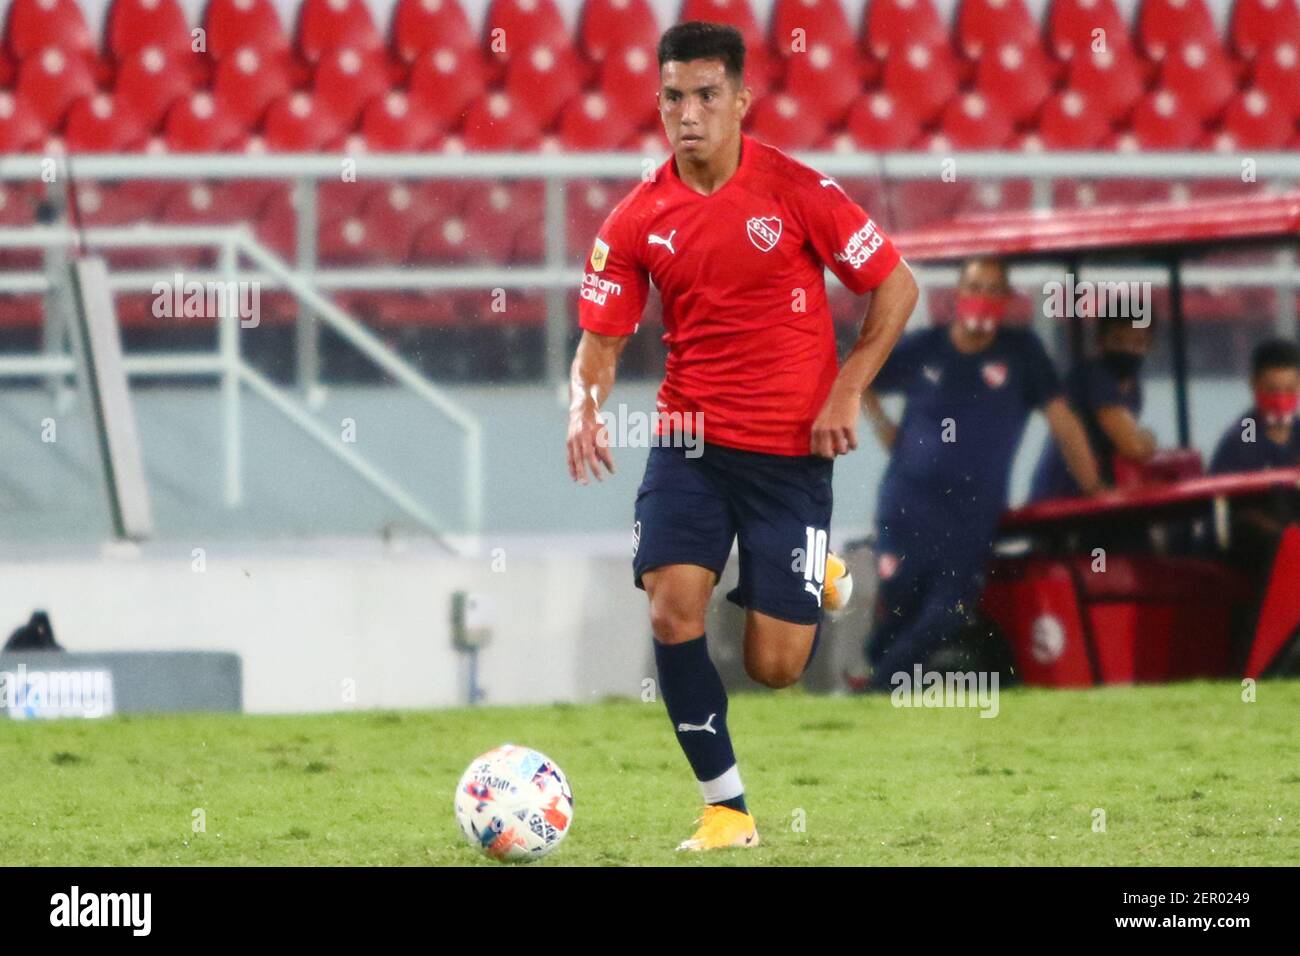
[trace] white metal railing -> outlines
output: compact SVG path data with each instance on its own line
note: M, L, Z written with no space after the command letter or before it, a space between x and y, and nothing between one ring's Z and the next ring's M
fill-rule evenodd
M455 426L465 439L464 502L467 529L472 541L482 528L482 443L480 422L408 364L386 344L258 242L246 226L206 227L201 228L144 225L128 227L90 227L80 231L60 226L0 229L0 249L38 248L69 248L81 242L93 249L132 247L216 247L219 251L218 269L186 274L187 281L259 281L270 276L269 286L286 288L316 317ZM240 318L234 298L226 295L224 312L219 316L217 353L135 353L124 358L127 375L139 377L219 375L222 393L224 462L224 501L229 508L242 503L240 386L247 386L440 540L447 543L445 523L394 479L343 443L305 407L247 363L241 356L239 338ZM75 373L74 358L67 353L0 356L0 379L47 377L62 379ZM147 280L146 289L161 279L173 279L175 269L133 273L134 281ZM240 269L241 254L257 265L261 272L251 277ZM43 273L25 291L48 291L51 282ZM120 275L109 284L122 288Z
M651 174L668 156L621 152L532 154L502 153L431 154L87 155L56 160L57 174L74 181L279 179L296 183L298 259L293 273L310 277L314 289L422 290L507 288L544 290L547 296L546 377L561 382L567 374L566 346L573 291L581 281L581 270L564 247L567 181L577 178L634 179ZM443 179L539 179L545 182L544 234L545 264L526 267L371 268L321 269L316 264L316 185L323 180L341 181L345 174L357 181ZM1052 182L1084 179L1242 180L1243 162L1252 162L1254 179L1263 185L1300 183L1300 155L1293 152L1209 153L1163 153L1067 152L880 153L794 152L793 156L830 175L888 181L932 180L937 188L955 175L956 181L1026 179L1034 180L1034 208L1050 208ZM1187 268L1185 285L1269 285L1279 289L1295 288L1297 269L1294 254L1272 266ZM309 390L317 379L315 324L306 308L299 315L299 386ZM38 180L50 170L49 158L11 155L0 158L0 180ZM45 287L36 273L0 275L0 292L38 291ZM955 269L925 267L916 270L922 286L943 288L956 283ZM115 275L116 288L137 288L145 274ZM1279 304L1278 326L1295 325L1294 305ZM1150 270L1152 283L1164 283L1163 270ZM1019 282L1027 274L1015 269L1012 280Z

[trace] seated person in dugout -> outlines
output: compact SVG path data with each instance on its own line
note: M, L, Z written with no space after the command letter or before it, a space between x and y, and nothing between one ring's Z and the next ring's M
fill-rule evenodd
M1274 339L1260 344L1253 353L1250 384L1254 395L1252 406L1236 418L1223 434L1211 458L1210 473L1216 475L1300 466L1300 430L1296 423L1297 408L1300 403L1300 347L1288 340ZM1279 488L1269 499L1234 509L1232 528L1232 550L1242 561L1261 568L1269 566L1279 538L1286 525L1299 519L1293 490Z
M1129 317L1106 316L1098 319L1097 338L1099 354L1076 365L1068 374L1065 385L1066 398L1083 423L1092 450L1105 483L1114 485L1116 457L1138 464L1149 461L1157 449L1154 433L1138 424L1144 401L1140 373L1142 364L1150 349L1152 336L1150 321L1138 328ZM1078 496L1083 494L1056 443L1045 443L1032 480L1029 501Z

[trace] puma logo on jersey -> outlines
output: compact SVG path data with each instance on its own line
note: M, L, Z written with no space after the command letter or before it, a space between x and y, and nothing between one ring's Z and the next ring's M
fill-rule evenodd
M692 724L684 722L678 724L677 731L682 733L686 732L703 731L716 735L717 732L712 725L717 713L711 713L705 723L701 724Z
M938 384L941 378L941 369L927 365L922 367L923 376L932 384Z
M648 239L650 245L658 244L667 247L670 253L675 255L675 250L672 244L672 240L677 230L675 229L670 232L666 238L653 234L649 234Z

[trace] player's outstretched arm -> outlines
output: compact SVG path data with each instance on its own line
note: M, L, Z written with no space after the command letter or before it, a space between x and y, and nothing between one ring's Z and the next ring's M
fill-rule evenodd
M605 430L598 417L600 406L612 391L618 360L629 336L605 336L588 330L583 332L571 369L569 416L567 444L568 465L572 480L588 485L588 471L598 480L603 480L601 472L602 464L612 475L615 469Z
M1104 489L1095 456L1091 448L1084 426L1065 399L1058 395L1043 407L1050 429L1069 470L1082 490L1087 494L1094 494Z
M857 341L842 365L826 402L812 427L811 452L829 459L857 448L856 427L864 392L874 379L897 342L918 299L919 293L913 274L905 262L900 260L883 282L872 291L870 305Z

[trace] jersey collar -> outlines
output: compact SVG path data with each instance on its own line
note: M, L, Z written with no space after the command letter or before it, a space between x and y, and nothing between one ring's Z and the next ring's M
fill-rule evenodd
M736 182L743 179L749 172L752 167L756 150L756 142L747 134L741 133L741 152L740 161L736 170L720 187L711 194L706 196L697 192L683 182L678 173L675 153L668 161L669 178L678 189L697 200L710 201L731 188Z

